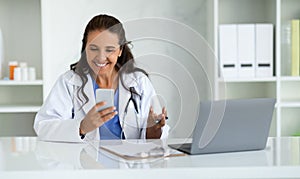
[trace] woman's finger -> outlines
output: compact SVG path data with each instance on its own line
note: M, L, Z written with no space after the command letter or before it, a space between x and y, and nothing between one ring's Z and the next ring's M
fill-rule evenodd
M106 103L107 102L103 101L98 103L95 105L95 107L97 110L101 107L105 105Z
M117 109L115 108L117 107L113 106L102 110L98 112L101 116L103 116L112 112Z
M166 116L163 114L159 114L161 115L156 116L155 121L155 125L157 129L163 127L165 125L166 121Z
M162 110L162 114L164 114L167 119L167 112L166 107L163 107Z
M157 124L161 127L163 127L165 125L166 121L166 117L163 113L162 116L161 121Z
M113 111L115 112L112 112L103 116L101 116L101 121L104 123L110 120L116 115L119 113L117 111Z

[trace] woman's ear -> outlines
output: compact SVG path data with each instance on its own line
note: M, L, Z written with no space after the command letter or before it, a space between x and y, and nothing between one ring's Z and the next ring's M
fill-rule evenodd
M119 58L122 54L122 50L121 48L118 56Z

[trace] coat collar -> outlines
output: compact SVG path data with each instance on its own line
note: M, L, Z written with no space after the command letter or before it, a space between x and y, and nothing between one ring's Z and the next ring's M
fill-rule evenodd
M71 75L69 79L69 83L73 86L75 86L80 87L82 83L81 79L80 79L79 75L78 75L74 72L72 70L72 73L68 73ZM88 76L90 76L89 74Z

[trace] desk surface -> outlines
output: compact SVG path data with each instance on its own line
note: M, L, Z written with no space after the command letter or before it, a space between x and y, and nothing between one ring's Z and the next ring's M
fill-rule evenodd
M300 178L300 137L269 138L266 149L258 151L237 152L231 153L208 154L191 156L187 155L185 156L153 159L133 160L126 160L115 156L100 149L96 142L92 144L64 143L47 142L39 141L33 137L16 137L14 138L0 138L0 178L28 178L54 178L52 177L84 178L97 176L110 177L122 177L143 176L143 178L172 177L177 178L181 177L196 178L202 177L223 178ZM45 171L49 171L45 176Z

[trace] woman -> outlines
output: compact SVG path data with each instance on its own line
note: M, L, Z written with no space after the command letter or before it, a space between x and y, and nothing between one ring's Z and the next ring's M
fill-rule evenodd
M82 42L81 57L77 63L71 65L71 70L60 76L50 93L47 99L36 116L34 124L34 128L38 136L41 140L60 141L79 142L85 140L110 139L155 138L167 138L169 128L165 123L167 113L165 108L162 108L161 114L155 114L151 105L152 98L156 95L155 91L144 70L138 68L134 66L134 59L125 36L125 32L122 25L119 20L111 16L105 15L98 15L91 19L87 26L86 26ZM95 89L100 88L114 89L115 92L114 101L115 106L107 108L101 111L97 110L106 103L104 102L95 103ZM161 122L154 122L159 118ZM132 98L135 100L128 100Z

